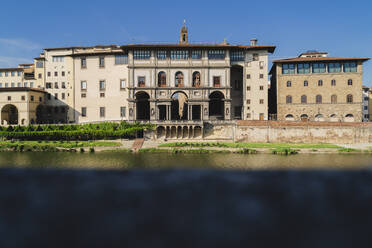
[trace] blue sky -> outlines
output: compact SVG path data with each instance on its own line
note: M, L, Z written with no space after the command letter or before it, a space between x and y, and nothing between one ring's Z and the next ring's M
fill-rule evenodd
M306 50L316 50L327 51L333 56L372 57L372 0L338 1L314 0L310 1L281 1L275 0L263 1L193 1L160 1L115 1L111 0L101 1L92 0L88 1L77 0L51 1L28 1L21 0L17 1L3 1L0 19L0 67L15 66L19 63L28 63L41 52L41 48L67 46L164 42L178 42L180 26L185 18L189 29L189 41L215 43L222 42L225 37L229 43L248 44L251 38L258 38L259 44L276 45L277 49L270 59L293 57ZM364 68L364 84L372 87L372 62L368 61Z

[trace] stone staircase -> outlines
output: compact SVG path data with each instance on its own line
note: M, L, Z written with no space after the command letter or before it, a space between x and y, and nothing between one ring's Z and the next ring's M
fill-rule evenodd
M144 142L144 138L138 138L136 139L135 139L133 143L132 148L131 148L133 152L138 152L138 150L142 148Z

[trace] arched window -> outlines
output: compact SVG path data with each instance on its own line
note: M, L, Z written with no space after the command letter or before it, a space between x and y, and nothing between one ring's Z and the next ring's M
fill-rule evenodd
M350 94L348 94L347 97L346 101L348 102L346 103L353 103L353 96Z
M291 104L292 102L292 96L288 95L287 97L286 95L286 102L287 104Z
M294 116L291 114L289 114L285 116L285 120L289 121L293 121L294 120Z
M182 72L177 72L175 75L175 87L184 87L184 77Z
M166 87L166 73L163 71L162 71L158 73L158 87Z
M331 102L332 104L336 104L337 102L337 95L332 95L331 98Z
M196 71L193 73L193 77L192 86L195 87L200 87L201 82L200 77L200 72Z
M321 95L317 95L316 98L316 102L317 104L321 104L322 102L322 96Z
M352 79L349 79L348 81L348 85L351 86L353 83Z
M291 87L292 83L291 85L291 81L287 81L287 87Z
M302 95L301 98L301 102L302 104L306 104L307 102L307 96L306 95Z

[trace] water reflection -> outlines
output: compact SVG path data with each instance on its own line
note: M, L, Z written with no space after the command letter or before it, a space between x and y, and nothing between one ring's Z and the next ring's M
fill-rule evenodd
M109 153L82 154L78 153L47 153L27 152L23 153L5 152L0 152L0 167L43 168L77 168L81 169L85 168L108 169L160 168L196 168L237 169L246 170L297 169L359 169L372 168L372 154L304 154L289 156L285 156L266 154L249 155L231 154L168 154L162 153L132 154L115 152Z

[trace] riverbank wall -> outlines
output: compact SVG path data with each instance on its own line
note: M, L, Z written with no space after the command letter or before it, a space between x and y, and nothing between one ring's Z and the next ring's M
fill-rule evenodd
M228 123L218 122L209 122L203 124L201 135L192 139L209 141L208 140L244 142L277 143L323 143L346 144L353 144L372 143L372 123L323 122L305 122L283 121L236 121ZM166 140L188 140L189 138L182 137L176 135L174 138L168 136ZM154 139L158 139L155 132L153 134Z

